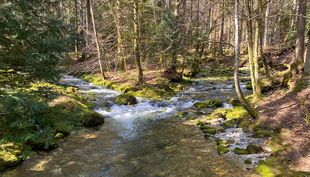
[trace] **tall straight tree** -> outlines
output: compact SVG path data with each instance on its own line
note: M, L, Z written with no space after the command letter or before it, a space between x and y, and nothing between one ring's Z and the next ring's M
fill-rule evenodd
M304 64L304 47L305 29L306 19L303 17L306 16L307 2L307 0L299 0L299 4L297 22L297 37L296 42L295 59L294 63L291 66L291 75L298 74L301 69L303 68Z
M97 51L98 61L100 69L102 79L105 80L106 78L105 73L102 66L101 59L101 54L100 47L98 39L97 31L95 25L95 21L94 17L93 8L92 1L90 0L88 0L89 2L90 13L92 21L93 28L95 39Z
M136 65L136 69L138 74L138 78L137 85L141 85L144 82L143 77L143 73L141 65L141 61L140 46L140 38L139 21L139 0L134 0L134 4L133 8L134 12L133 15L134 13L134 53Z
M251 107L245 98L241 89L240 86L238 75L239 65L239 54L240 50L239 31L239 0L235 0L235 62L234 79L235 87L237 95L239 99L243 106L254 119L257 118L258 114L257 114L256 110Z

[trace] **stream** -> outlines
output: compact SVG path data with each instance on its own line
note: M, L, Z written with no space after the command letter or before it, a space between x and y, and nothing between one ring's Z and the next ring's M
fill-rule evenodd
M121 93L69 76L63 78L62 83L78 87L80 92L90 98L95 98L91 102L96 105L94 110L108 117L103 125L93 128L80 128L60 142L58 148L49 152L41 152L35 154L16 167L0 173L4 177L116 177L138 177L142 176L151 177L167 176L171 177L194 176L208 177L217 176L253 176L253 171L244 169L239 166L232 160L222 155L218 155L216 143L213 139L205 139L201 130L187 121L172 117L176 112L186 111L194 115L192 108L194 102L215 99L223 101L223 108L233 108L227 102L227 98L236 96L235 91L232 87L234 80L209 80L199 74L197 79L184 91L179 93L168 101L154 101L138 97L138 104L133 106L119 106L113 102L116 96ZM245 83L241 83L244 92L249 92L244 89ZM208 111L214 111L211 107Z

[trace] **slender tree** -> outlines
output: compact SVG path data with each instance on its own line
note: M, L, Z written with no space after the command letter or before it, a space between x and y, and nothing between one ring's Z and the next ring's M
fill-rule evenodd
M98 39L97 31L95 25L95 21L94 17L93 8L92 2L93 1L89 0L90 12L91 17L92 21L93 28L95 39L97 51L98 61L100 69L102 79L105 80L106 78L104 70L102 66L101 59L101 54L100 47Z
M235 87L237 95L239 99L243 106L254 119L257 118L258 114L257 113L249 104L245 98L241 89L240 86L238 75L239 65L239 53L240 49L239 32L239 11L238 13L239 0L235 0L235 62L234 79Z
M134 52L136 64L137 74L138 72L138 78L137 85L142 85L140 84L144 83L143 77L143 73L141 65L140 42L140 38L139 21L139 0L134 0L134 4L133 8L134 12Z

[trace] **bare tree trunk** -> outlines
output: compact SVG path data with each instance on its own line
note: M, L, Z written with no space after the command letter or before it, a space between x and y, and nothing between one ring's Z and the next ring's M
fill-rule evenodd
M95 25L95 21L94 16L92 4L91 0L89 0L90 6L89 6L91 18L92 20L93 29L95 37L95 39L98 55L98 60L100 68L101 76L104 81L106 78L101 62L101 55L99 43L96 29Z
M263 30L267 30L268 30L268 26L267 29L263 27L263 22L259 17L259 32L260 48L260 52L261 58L263 62L263 66L265 71L266 76L269 78L271 77L271 75L269 71L266 59L264 52L263 41L265 46L265 48L267 44L265 43L267 40L267 36L266 31ZM267 6L265 20L265 25L268 25L268 8L270 8L269 2L268 1ZM263 9L262 0L259 0L258 3L259 3L258 5L260 9L261 12L263 12ZM266 40L264 42L263 38L265 38L266 36ZM261 17L263 17L263 14L261 14ZM267 24L266 22L267 19Z
M307 51L305 63L304 69L304 72L308 74L309 76L310 74L310 28L307 34L308 38L308 41Z
M219 46L219 56L222 56L223 54L223 45L222 47L223 39L224 25L224 3L223 3L221 11L221 25L220 38L219 43L220 41ZM223 0L222 2L224 2Z
M296 45L295 56L295 60L291 67L291 75L298 74L301 69L303 68L304 64L304 43L305 29L306 19L303 17L301 16L306 16L307 2L307 0L299 0L299 5L297 21L297 34Z
M75 35L78 35L78 22L77 7L78 9L77 4L77 0L74 0L74 6L75 20ZM76 58L78 61L78 50L77 41L75 38L75 50Z
M139 21L139 14L138 7L139 9L139 4L138 0L134 0L134 31L135 35L134 40L134 51L137 70L138 76L138 80L137 85L141 85L144 81L143 80L143 75L140 58L141 56L139 47L140 45L140 38Z
M239 0L235 0L235 62L234 79L236 92L240 101L243 106L254 119L257 118L258 114L257 113L249 104L245 98L240 87L239 78L238 79L239 61L239 53L240 49L239 36L239 19L238 21L239 15L238 10Z
M270 3L272 2L268 2L267 5L265 17L265 25L264 34L263 39L264 37L263 42L263 49L266 49L267 45L267 43L268 39L267 41L268 33L268 25L269 19L268 19L270 8Z
M298 0L293 0L292 5L292 9L291 14L295 14L296 12L297 2L296 1ZM292 32L294 30L294 26L296 18L297 17L291 17L291 22L290 27Z
M261 89L259 79L259 73L258 56L259 38L259 20L260 10L259 12L260 6L259 8L258 3L257 1L261 1L262 0L258 0L256 1L255 5L257 13L256 14L257 17L255 21L255 39L253 48L254 48L253 56L254 68L254 78L255 76L254 84L252 81L253 89L253 96L254 94L253 100L256 101L261 97ZM254 88L255 86L255 90Z

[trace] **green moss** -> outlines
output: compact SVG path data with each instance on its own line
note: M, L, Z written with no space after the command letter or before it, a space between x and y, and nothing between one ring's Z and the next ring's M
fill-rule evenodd
M22 159L18 156L22 154L15 154L11 151L6 149L2 149L0 152L0 171L8 167L14 166L20 163Z
M71 92L77 92L78 90L78 88L76 87L69 86L71 87L68 87L67 86L66 91L70 93Z
M227 102L233 106L233 107L242 106L239 100L235 98L230 98L226 101L229 101Z
M263 161L259 161L259 166L255 168L255 172L256 171L259 173L264 177L273 177L277 176L273 173L272 168L270 165Z
M247 149L242 149L237 147L232 151L236 154L241 155L247 155L248 153Z
M211 119L215 119L222 118L226 119L226 117L225 113L221 112L214 112L210 115Z
M94 111L90 111L86 113L83 116L83 122L86 127L96 126L104 123L104 116Z
M258 145L248 145L246 149L249 154L256 154L260 153L264 151L262 147Z
M201 130L208 129L213 129L213 127L207 126L201 126L200 128Z
M222 101L217 100L213 100L212 102L212 106L215 107L221 107L222 105Z
M196 104L195 102L193 106L197 108L209 108L209 103L205 102L196 102Z
M218 146L219 145L224 141L219 138L216 138L215 140Z
M279 149L280 146L281 148L283 140L280 136L276 136L274 137L270 140L267 142L267 147L268 147L273 151L275 151Z
M229 149L223 146L219 145L217 148L218 150L218 154L224 154L230 151Z
M203 129L203 133L214 134L216 133L216 129Z
M253 159L249 158L245 160L244 163L247 164L252 164L252 160Z
M292 171L288 172L284 172L276 176L279 177L305 177L310 176L310 172L296 171Z
M128 93L123 93L125 94L122 94L116 97L115 102L119 104L120 105L132 105L137 104L137 100L132 94Z
M64 137L65 136L61 133L57 133L55 136L56 139L60 139Z
M236 119L233 119L229 120L223 123L223 126L225 129L230 128L234 128L235 127L238 120Z
M180 116L184 116L188 115L188 112L184 111L185 112L180 112L175 114L174 116L176 117Z
M194 120L195 118L195 116L187 116L187 120Z
M227 118L231 119L235 118L239 118L244 117L248 115L247 111L243 108L245 107L239 106L235 107L234 107L232 111L228 112L227 113Z
M271 136L271 133L269 131L263 130L257 130L259 131L255 131L255 134L254 132L253 137L260 138L267 138Z
M95 101L95 98L93 97L91 97L87 100L90 101Z
M195 121L195 125L203 125L203 121L202 123L199 119Z

